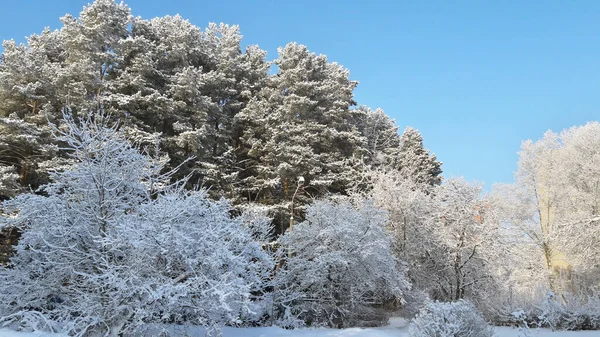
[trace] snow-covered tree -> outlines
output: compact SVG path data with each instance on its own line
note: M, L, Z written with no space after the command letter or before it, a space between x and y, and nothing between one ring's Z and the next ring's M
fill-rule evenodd
M6 117L11 114L16 114L19 118L34 117L42 111L48 103L57 104L57 97L60 96L58 76L66 57L64 39L59 31L51 31L47 28L40 34L34 34L27 38L27 44L18 44L13 40L4 41L2 57L0 61L0 116Z
M403 149L394 122L379 109L354 108L353 90L358 83L350 80L348 70L320 55L311 54L305 46L292 43L280 49L276 61L277 73L269 76L270 62L266 61L266 52L253 45L242 51L240 27L211 23L204 31L179 15L146 19L133 17L127 5L110 0L97 0L83 8L79 16L67 15L61 18L63 26L53 32L46 28L40 35L33 35L22 45L7 40L0 64L0 114L30 124L36 129L26 133L22 127L17 133L28 136L32 143L52 145L52 139L48 138L47 119L59 126L62 106L71 105L82 111L100 105L118 119L128 136L143 145L151 145L157 139L161 139L162 151L169 155L168 170L184 163L174 178L181 178L191 173L190 185L200 183L208 187L212 198L226 196L237 205L253 203L269 206L282 233L298 175L307 179L303 191L297 196L298 216L311 196L346 194L349 186L361 180L364 167L388 165L418 179L436 184L440 165L422 146L420 135L405 137ZM46 182L48 165L42 163L62 154L47 151L40 157L37 153L8 163L20 176L19 185L36 187ZM185 161L192 155L197 160Z
M0 116L12 115L39 128L38 134L47 129L47 119L60 125L61 109L66 105L75 106L83 111L101 103L105 109L121 119L121 123L130 136L147 145L157 138L162 138L163 150L171 157L170 168L177 166L191 156L196 156L197 162L190 161L180 168L178 178L194 172L193 181L203 180L214 195L226 193L231 197L235 197L232 184L238 171L235 149L239 144L237 140L244 126L234 125L233 118L263 85L269 65L265 60L265 52L253 45L241 52L241 37L238 26L210 24L205 32L180 16L167 16L150 20L132 17L126 5L110 0L97 0L83 8L78 17L67 15L61 18L64 26L55 31L45 30L40 34L29 37L26 44L17 45L14 41L6 41L0 65ZM45 172L36 166L41 157L31 165L16 164L18 172L21 166L33 167L32 176L38 173L45 177Z
M441 184L442 179L442 171L441 167L442 163L437 160L435 154L430 154L428 150L424 148L422 136L419 131L411 127L407 127L404 132L401 138L400 161L400 171L404 177L414 180L418 183L424 183L432 186Z
M365 195L373 200L376 206L387 211L390 219L389 230L393 233L395 240L395 250L399 257L411 264L411 254L420 254L420 246L424 236L431 234L427 226L427 220L432 216L435 206L432 196L427 193L429 186L418 183L411 179L405 178L398 170L386 168L367 171L368 180L372 188Z
M9 117L13 121L5 120L5 126L18 127L17 138L27 138L20 150L19 157L13 157L12 163L19 172L21 185L36 187L46 182L48 165L42 163L53 158L57 153L46 149L53 139L49 135L48 120L60 125L61 110L65 105L74 104L81 108L93 106L105 89L107 79L114 70L115 49L120 39L126 35L130 16L128 7L110 0L98 0L85 7L78 19L68 15L62 18L64 26L59 30L51 31L47 28L40 34L31 35L25 44L17 45L13 40L5 41L0 67L0 116ZM45 151L39 151L40 144L46 145ZM15 153L16 148L12 147L11 154Z
M502 207L501 215L506 223L526 237L529 243L537 247L538 251L536 255L542 257L537 268L537 274L547 277L546 285L555 293L578 291L577 288L598 286L597 277L600 272L597 261L599 251L594 243L600 235L600 226L599 202L600 198L598 162L600 158L600 123L594 122L582 126L570 128L560 133L549 131L544 134L543 138L535 142L530 140L523 142L519 156L518 170L515 177L515 184L497 186L495 191Z
M293 231L288 231L281 239L282 246L288 255L284 267L276 276L280 285L279 291L284 294L298 294L298 299L287 302L278 301L281 306L313 326L325 325L337 327L370 324L380 324L387 319L380 309L384 308L393 309L402 303L405 294L411 288L405 276L405 266L395 259L391 251L392 238L385 229L388 219L385 212L374 207L369 201L357 208L346 202L337 204L327 201L316 201L307 208L306 220L294 227Z
M91 106L97 102L103 103L103 99L108 93L110 79L115 77L119 72L119 60L121 44L130 36L129 27L132 23L132 16L127 5L110 0L96 0L86 6L85 5L78 18L68 14L61 18L63 25L61 32L64 45L66 58L59 73L59 81L68 104L84 109Z
M3 186L12 186L0 193L6 196L13 195L30 187L35 188L47 181L47 175L44 169L48 167L44 162L50 162L57 154L56 150L51 146L52 140L48 126L48 120L55 122L53 104L57 104L57 73L60 68L60 63L64 58L62 47L62 42L57 31L52 32L46 28L40 35L32 35L27 40L27 45L18 45L12 40L4 41L4 49L0 63L0 143L0 165L9 166L19 176L17 180L18 185L11 184Z
M21 189L18 182L19 176L15 171L14 167L5 165L0 165L0 200L9 198L14 196L16 191L17 192Z
M431 270L439 271L431 275L429 288L433 297L442 300L454 300L469 298L476 302L487 295L486 292L495 288L496 265L495 260L502 256L499 243L499 224L496 218L494 206L481 197L482 186L468 183L463 179L452 179L446 180L435 192L435 211L430 219L430 230L435 233L430 248L424 245L424 263Z
M401 141L398 132L399 127L395 125L395 121L388 116L382 109L373 110L364 106L358 108L362 113L358 115L361 118L357 124L359 129L365 140L363 147L368 160L367 163L371 166L378 167L383 166L398 169L400 166L400 157Z
M563 146L560 152L560 162L564 170L564 176L561 180L564 184L555 183L566 192L558 207L556 221L553 225L556 235L557 246L564 247L565 259L572 268L569 282L575 287L584 289L599 287L598 277L600 277L600 249L597 244L600 234L600 169L598 163L600 163L600 122L591 122L581 126L573 127L560 133L560 140Z
M518 307L509 309L505 313L510 313L515 309L523 309L523 305L536 296L536 290L540 288L548 289L549 285L550 272L547 268L544 239L541 234L538 219L535 208L535 202L528 198L532 197L523 186L503 184L495 184L491 198L493 203L496 207L499 220L504 229L502 235L510 252L505 258L504 265L509 267L509 273L505 283L508 287L509 293L509 301Z
M58 158L53 158L60 151L52 143L51 129L47 128L39 128L37 124L25 121L13 114L5 118L0 118L0 167L7 175L0 175L0 197L13 197L18 193L30 188L34 189L47 180L46 170L50 167L58 169L67 162Z
M165 161L139 152L110 121L110 117L100 112L77 121L68 113L64 116L65 128L54 128L74 163L71 168L51 175L52 183L42 187L44 195L24 194L1 205L4 213L0 221L0 227L19 227L23 232L9 269L0 269L0 300L8 311L1 320L6 324L16 323L45 330L61 330L75 336L88 336L96 334L115 336L141 328L145 323L182 322L212 326L228 323L232 324L252 315L251 302L263 289L264 282L273 267L272 261L253 237L252 224L258 217L230 218L231 207L226 201L212 202L203 191L184 191L182 182L169 184L170 173L161 175Z
M344 193L349 184L358 177L356 168L350 163L353 157L362 151L363 138L355 125L361 110L349 108L354 105L353 90L358 83L350 80L348 70L336 63L330 63L325 56L310 53L305 46L293 43L279 49L279 57L273 62L278 68L278 73L268 79L267 85L249 102L247 106L236 118L240 125L245 125L240 152L243 168L238 180L240 195L248 200L272 206L276 215L287 214L298 175L305 178L305 191L316 197L332 193ZM287 216L275 219L283 224ZM300 200L307 197L302 193Z
M481 196L481 186L468 183L462 179L449 179L441 185L432 187L426 183L418 183L395 170L376 170L369 173L373 188L366 194L374 200L375 205L387 211L390 219L387 229L394 235L394 253L408 264L408 276L416 289L424 291L433 299L449 301L465 298L471 299L478 305L485 305L487 300L494 294L491 290L498 288L498 280L504 276L506 264L497 265L504 257L508 246L504 246L501 241L501 230L495 214L495 206L493 202Z
M198 162L190 162L182 168L182 173L195 172L194 180L202 179L215 195L227 192L231 194L233 175L237 172L234 149L239 132L233 121L234 117L260 88L267 75L268 64L264 59L266 53L255 46L249 46L243 54L240 46L241 36L237 26L211 24L205 32L178 15L147 20L139 19L134 20L131 37L123 42L120 65L123 69L111 84L113 92L106 98L112 108L127 114L133 128L132 132L149 133L158 131L173 162L177 164L193 154Z

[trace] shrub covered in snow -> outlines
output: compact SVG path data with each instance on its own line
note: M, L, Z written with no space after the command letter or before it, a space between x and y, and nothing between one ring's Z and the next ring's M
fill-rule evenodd
M502 325L510 325L528 328L548 328L554 330L596 330L600 329L600 294L596 291L591 290L587 292L585 291L575 294L565 291L558 295L550 291L546 288L538 291L525 300L521 300L515 303L511 306L506 307L495 324Z
M550 292L546 297L545 301L534 310L535 315L533 315L538 321L538 325L554 329L567 330L593 330L600 329L600 294L593 292L590 294L574 294L566 292L558 296Z
M46 330L60 330L76 336L95 334L117 336L151 322L175 322L211 326L238 322L249 315L251 301L260 291L273 266L272 261L256 241L248 227L257 217L230 218L230 204L224 201L215 202L208 199L203 191L183 191L183 183L169 184L170 176L162 174L162 162L140 152L130 144L116 128L108 126L106 117L99 113L79 122L66 113L67 130L56 130L75 162L72 168L52 175L53 183L43 187L44 195L22 195L1 205L7 215L0 217L0 226L18 226L24 230L10 269L0 269L0 301L6 308L0 323Z
M288 257L285 266L277 275L281 294L286 294L286 300L278 300L282 313L298 317L313 326L325 325L335 327L384 324L387 320L385 309L395 308L402 303L402 295L411 287L405 277L405 269L394 259L391 248L391 237L384 227L388 220L385 212L376 208L370 203L365 203L358 209L348 203L334 203L326 201L317 201L307 208L306 220L284 235L281 242Z
M433 302L426 305L412 322L409 327L409 337L490 337L494 335L494 330L487 323L472 303L464 300L460 300L455 302Z

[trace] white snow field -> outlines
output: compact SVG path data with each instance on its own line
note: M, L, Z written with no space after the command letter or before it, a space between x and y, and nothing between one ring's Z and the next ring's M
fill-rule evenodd
M389 326L374 328L323 329L307 329L287 330L277 327L241 328L223 328L223 337L408 337L408 326L407 321L401 318L391 318ZM600 331L552 331L545 329L531 329L531 337L600 337ZM0 337L67 337L64 335L39 332L26 333L22 332L17 332L7 329L0 329ZM176 335L185 336L185 332L189 336L195 336L202 337L206 334L204 328L196 327L172 327L168 329ZM519 337L524 336L519 330L508 327L497 327L495 337ZM150 336L154 334L145 334L145 336Z

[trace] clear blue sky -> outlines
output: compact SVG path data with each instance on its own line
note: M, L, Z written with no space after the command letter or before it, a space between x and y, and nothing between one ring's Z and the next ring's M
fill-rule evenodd
M198 26L205 27L209 21L240 24L245 44L257 44L269 52L269 59L276 58L276 48L294 40L307 46L311 51L324 54L350 69L352 79L360 81L355 97L360 104L383 108L403 128L409 124L422 132L426 144L444 163L444 176L463 176L467 179L485 182L488 187L494 182L511 182L516 168L517 154L522 140L540 138L546 129L559 130L600 118L600 1L400 1L328 0L312 1L256 0L218 1L173 0L128 0L134 15L146 18L178 13ZM88 1L70 0L3 1L0 16L0 39L24 40L24 36L41 31L44 26L60 27L59 17L66 13L77 14Z

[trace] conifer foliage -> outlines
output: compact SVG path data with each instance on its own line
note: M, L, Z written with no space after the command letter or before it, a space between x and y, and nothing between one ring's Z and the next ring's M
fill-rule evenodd
M278 57L272 62L266 61L266 52L257 46L249 46L242 50L239 26L211 23L203 30L178 15L147 19L134 17L127 5L110 0L97 0L84 8L78 17L67 15L60 19L64 25L56 31L47 30L29 37L25 45L5 40L0 68L0 169L6 173L0 182L0 195L5 198L48 182L48 170L64 164L65 155L52 146L57 144L49 132L48 121L60 125L64 106L69 105L76 115L100 105L120 122L125 133L140 144L149 145L160 139L162 151L170 157L165 167L171 169L184 163L174 178L192 175L190 183L208 186L212 198L226 197L236 204L258 203L269 208L280 233L289 217L289 203L300 175L307 180L296 201L299 211L296 216L302 217L303 207L311 198L334 194L346 194L350 185L360 178L363 166L390 164L432 184L439 183L440 163L423 149L420 135L408 137L401 143L394 122L379 109L357 108L352 93L358 82L351 80L347 69L295 42L279 49ZM272 64L278 68L275 74L268 74ZM193 155L194 161L184 161Z

